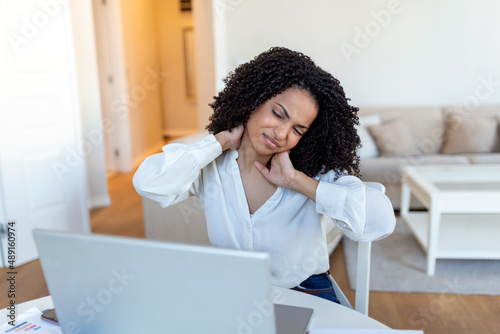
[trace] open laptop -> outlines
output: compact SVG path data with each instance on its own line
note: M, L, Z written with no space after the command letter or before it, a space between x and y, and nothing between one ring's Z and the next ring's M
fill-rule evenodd
M59 322L64 333L175 333L215 333L219 334L246 333L260 334L305 333L313 309L272 304L271 300L270 259L268 254L210 247L153 241L141 239L91 234L79 234L41 230L34 230L34 236L46 281L53 300Z

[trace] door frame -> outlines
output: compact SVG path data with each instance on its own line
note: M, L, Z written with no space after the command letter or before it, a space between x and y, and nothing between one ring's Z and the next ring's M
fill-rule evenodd
M130 172L133 167L131 152L131 139L129 114L130 110L127 78L126 74L127 70L124 49L120 0L92 0L94 16L94 25L96 37L96 46L99 69L103 123L103 129L105 144L105 152L108 172Z

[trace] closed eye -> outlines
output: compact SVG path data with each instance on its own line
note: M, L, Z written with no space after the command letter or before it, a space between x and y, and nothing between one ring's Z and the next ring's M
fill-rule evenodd
M293 129L297 135L301 136L304 134L297 129L298 128L293 128Z
M273 115L274 115L279 118L279 119L284 120L284 117L279 114L273 109L272 110ZM293 128L293 130L297 135L301 136L304 134L296 128Z
M272 113L277 117L280 119L284 119L284 117L283 117L279 114L273 109L272 108Z

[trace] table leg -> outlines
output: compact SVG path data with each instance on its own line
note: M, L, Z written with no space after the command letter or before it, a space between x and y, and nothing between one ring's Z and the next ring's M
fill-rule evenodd
M433 276L435 272L437 247L439 234L441 213L439 208L439 204L435 200L431 200L431 205L429 209L428 235L427 261L427 276Z
M406 183L405 184L405 180L403 177L402 184L401 202L400 205L400 215L404 218L406 218L409 212L411 194L410 189Z

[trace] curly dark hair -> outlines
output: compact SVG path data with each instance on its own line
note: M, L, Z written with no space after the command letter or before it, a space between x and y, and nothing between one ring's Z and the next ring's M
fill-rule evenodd
M330 74L319 67L307 56L299 52L280 47L274 47L257 56L252 60L239 66L224 79L225 87L218 95L214 97L214 102L209 105L213 108L214 112L210 118L210 123L206 128L211 133L216 134L222 131L229 130L239 125L245 125L251 114L260 104L290 88L295 88L306 91L310 94L317 104L319 110L317 117L298 143L290 152L290 158L294 167L309 176L314 177L327 172L332 169L349 175L359 176L359 158L356 152L361 143L354 126L359 124L357 114L358 108L349 105L343 89L339 81Z

